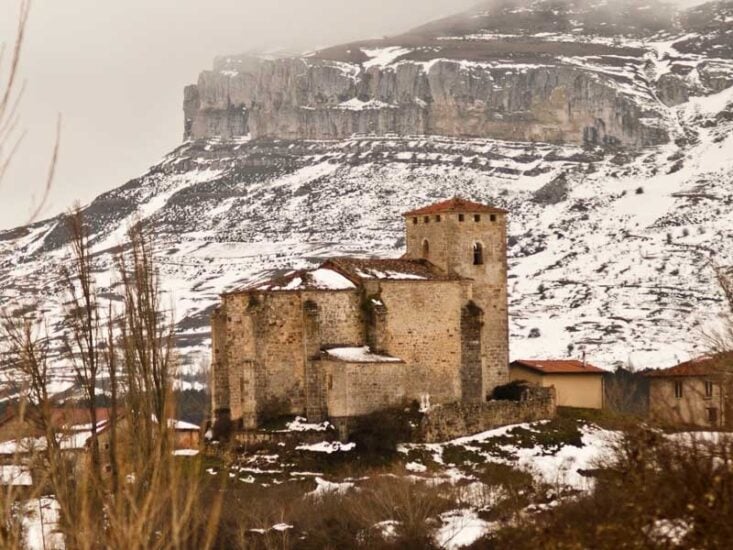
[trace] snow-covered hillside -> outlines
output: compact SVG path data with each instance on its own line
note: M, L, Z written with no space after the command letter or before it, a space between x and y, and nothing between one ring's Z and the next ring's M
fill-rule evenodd
M131 222L142 218L156 234L157 259L178 321L179 346L191 374L207 361L209 341L208 317L220 293L277 272L308 267L334 255L399 256L403 251L402 211L457 195L510 209L510 246L511 356L517 358L578 356L584 350L589 360L605 369L631 362L637 367L667 366L705 350L699 332L720 315L722 302L714 283L711 263L733 264L733 88L688 98L676 107L656 102L674 139L668 144L631 150L434 136L359 136L335 141L210 139L186 142L141 177L101 196L85 208L92 231L100 287L114 301L113 253ZM69 255L62 220L52 219L0 234L0 306L7 307L39 299L48 313L51 332L58 335L60 314L58 268ZM656 37L662 63L683 57L672 45Z

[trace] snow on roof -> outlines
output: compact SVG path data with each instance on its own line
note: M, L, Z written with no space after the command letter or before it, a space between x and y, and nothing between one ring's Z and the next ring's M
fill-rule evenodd
M353 280L375 279L382 280L411 280L415 281L460 280L460 277L448 275L430 262L422 259L417 260L401 259L368 259L346 258L336 258L326 262L325 266L333 267Z
M275 278L249 286L244 290L275 291L321 290L348 290L355 289L356 285L343 275L331 269L321 267L314 270L293 272L284 276Z
M0 455L11 455L29 453L36 451L45 450L46 446L46 441L44 437L35 438L33 437L25 437L27 438L16 439L5 441L0 444Z
M5 465L0 465L0 485L7 486L32 486L32 477L28 468L22 465L10 464Z
M11 440L0 443L0 455L32 454L47 449L47 442L45 437L27 437L25 438ZM57 440L61 449L69 451L85 449L87 441L92 437L92 430L79 430L75 429L68 432L60 433L56 435Z
M330 358L345 362L360 363L403 363L401 359L389 356L376 354L372 353L369 347L365 346L363 347L346 347L329 349L324 352Z
M523 367L544 374L603 374L605 371L586 362L575 360L516 360L511 363L511 366Z
M199 431L201 427L195 424L175 419L168 419L167 426L175 430L187 431L191 430L192 431Z

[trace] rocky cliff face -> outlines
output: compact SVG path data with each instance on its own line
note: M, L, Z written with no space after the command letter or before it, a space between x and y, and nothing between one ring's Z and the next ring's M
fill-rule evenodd
M631 362L639 367L666 366L706 351L699 331L723 310L709 264L733 264L733 189L733 88L729 87L733 13L719 3L699 7L685 16L700 29L683 36L661 29L680 24L681 17L635 18L629 35L618 35L620 16L607 18L608 29L570 2L529 2L522 11L442 21L411 34L411 48L378 43L339 47L302 58L280 59L222 58L186 94L187 134L207 138L187 141L140 177L102 195L85 208L99 290L112 303L119 299L114 257L130 224L141 219L154 234L156 257L169 301L175 305L178 350L191 376L210 356L209 316L221 293L259 278L311 266L336 255L397 257L405 247L401 212L458 194L510 210L509 253L511 357L577 357L583 350L594 363L609 368ZM52 338L62 334L63 299L58 267L69 260L68 236L61 217L0 233L0 310L42 304ZM671 141L645 147L611 148L523 141L540 129L567 141L598 141L613 137L627 143ZM342 135L353 128L368 134L340 140L252 138L265 135ZM73 383L74 373L57 364L61 385ZM402 126L423 136L383 135ZM553 19L546 6L570 6ZM0 372L0 389L12 380L13 372ZM573 28L589 41L569 43ZM512 40L496 40L501 23ZM457 33L481 38L453 41ZM481 133L496 133L507 140L482 137Z
M456 137L488 137L527 141L645 145L667 142L669 134L657 109L619 93L612 78L570 66L534 64L522 67L502 64L491 65L445 59L426 63L406 61L389 66L373 66L366 69L325 60L287 59L252 62L255 67L250 73L236 70L242 60L229 59L221 64L222 69L202 73L198 85L186 89L187 136L193 138L220 136L225 138L247 135L257 138L310 139L345 139L355 134L440 135Z
M336 47L300 57L273 59L230 57L217 59L213 70L202 72L196 85L186 88L184 105L186 138L250 136L254 138L306 139L342 139L361 134L374 135L478 137L574 144L641 146L660 144L677 137L668 107L683 103L692 96L719 92L733 84L733 64L723 37L729 36L724 4L679 14L659 2L609 4L602 1L596 4L568 1L498 2L467 15L451 18L397 37Z

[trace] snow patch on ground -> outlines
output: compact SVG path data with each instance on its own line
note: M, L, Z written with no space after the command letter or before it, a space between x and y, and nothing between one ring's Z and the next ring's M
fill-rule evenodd
M357 363L401 363L401 359L389 356L372 353L368 346L362 347L350 347L334 348L326 350L327 355L341 361Z
M34 499L24 502L22 506L23 512L23 527L27 550L60 550L65 548L63 537L57 530L60 509L58 503L54 497L42 497L38 499Z
M443 523L439 529L435 536L435 541L438 546L449 550L461 548L472 544L483 536L491 531L492 524L481 519L477 515L475 511L467 509L463 509L444 513L440 517Z
M330 494L344 494L350 490L354 489L355 484L351 482L336 483L327 481L317 476L315 479L317 486L315 490L307 494L307 496L314 497L319 497Z
M389 47L385 48L367 49L362 48L362 52L369 57L369 60L362 64L365 69L368 69L372 67L384 67L390 64L400 57L409 54L412 50L400 47Z
M299 445L296 449L297 450L330 454L340 452L348 452L352 450L356 447L356 443L326 442L318 442L320 443Z
M333 429L333 426L327 421L320 423L309 423L305 417L296 417L293 421L286 423L286 431L298 432L313 431L327 431Z

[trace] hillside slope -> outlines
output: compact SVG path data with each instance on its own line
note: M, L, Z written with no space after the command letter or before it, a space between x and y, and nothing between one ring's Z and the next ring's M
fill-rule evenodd
M113 253L124 238L125 229L136 219L143 219L155 232L158 261L178 321L179 347L191 376L207 361L209 341L208 316L220 293L274 272L305 267L337 254L399 256L403 246L401 213L413 207L457 195L510 209L510 248L511 354L513 358L578 355L583 349L591 361L607 368L630 362L639 367L664 366L703 351L699 330L719 315L722 303L714 285L710 263L733 264L733 89L719 84L691 89L684 101L666 106L655 94L654 106L673 140L644 147L533 142L449 135L356 135L336 140L258 138L217 134L187 141L142 176L97 198L84 209L93 233L95 262L104 295L114 301ZM61 331L58 268L68 255L64 225L56 218L0 234L0 306L9 307L41 299L55 335ZM679 42L666 45L661 61L672 66L687 55ZM695 67L727 64L730 60L696 53ZM685 39L714 45L715 32ZM614 36L612 43L637 43L639 37ZM68 383L71 376L59 365L59 382ZM523 44L527 33L518 31L513 40ZM442 37L446 25L443 21L435 32ZM271 112L272 125L280 115Z

